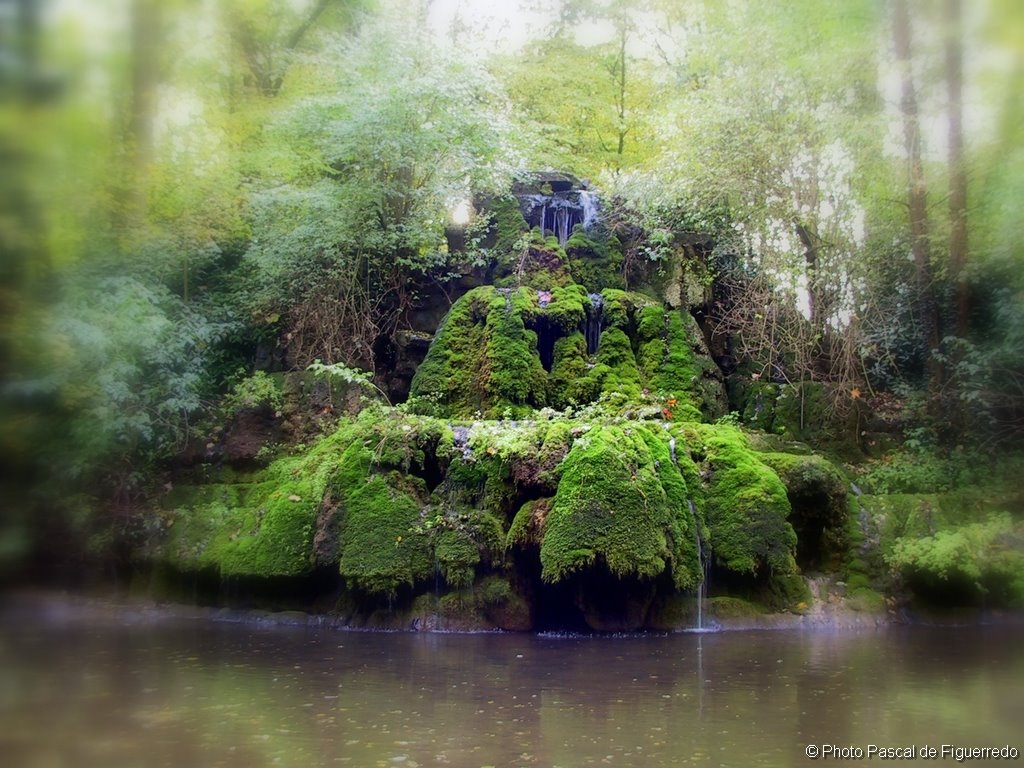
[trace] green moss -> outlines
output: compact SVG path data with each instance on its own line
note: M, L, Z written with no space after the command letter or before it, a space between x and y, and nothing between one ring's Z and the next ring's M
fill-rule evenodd
M694 584L700 575L690 570L694 561L693 553L681 555L696 547L696 541L688 542L680 523L680 511L672 507L656 468L649 435L645 438L646 426L638 424L629 428L610 426L594 427L576 441L563 462L561 480L546 521L540 555L543 579L556 583L572 574L600 565L615 575L652 579L669 569L678 585ZM675 471L669 461L664 471Z
M427 534L432 544L433 554L437 569L449 585L456 587L469 586L476 577L478 566L501 565L505 547L505 533L500 519L485 509L466 506L451 506L429 517L415 532Z
M338 496L344 500L345 512L341 525L340 572L352 586L369 593L392 594L403 585L411 586L419 579L425 579L432 573L433 563L426 536L413 534L413 528L420 522L422 501L417 496L408 476L395 471L380 474L372 468L372 452L361 442L354 442L342 455L335 480Z
M602 332L596 365L591 374L600 379L602 393L622 394L630 398L636 398L641 394L642 378L628 337L621 328L613 327Z
M542 312L552 326L558 329L561 334L570 334L578 330L586 320L586 312L590 305L590 300L586 292L581 286L574 284L555 288L551 293L551 300L547 307Z
M485 406L484 379L480 376L483 352L487 345L485 324L494 292L493 288L478 288L467 293L454 304L438 329L428 352L412 379L410 393L411 397L421 399L424 404L436 403L442 413L471 413Z
M711 473L711 479L706 505L706 512L714 558L720 565L739 573L756 574L766 569L777 574L787 574L796 572L794 554L797 538L788 520L790 506L785 487L779 478L750 448L741 431L734 427L725 425L693 425L690 433L698 451L706 457Z
M802 611L807 609L812 600L812 596L806 581L800 574L774 574L768 583L766 604L777 610Z
M665 318L666 332L662 357L651 380L651 389L660 393L665 397L676 399L680 403L673 409L681 416L685 415L691 420L700 420L700 412L703 402L698 385L702 371L696 362L691 339L684 324L682 315L678 312L669 312Z
M604 289L601 293L603 300L602 320L604 327L628 329L632 321L632 317L635 311L637 300L636 295L619 289Z
M706 600L705 611L709 617L721 619L740 618L746 618L764 615L767 610L762 606L740 598L727 596L718 596Z
M491 218L491 229L493 240L492 249L498 262L502 264L512 264L518 251L517 247L527 230L527 224L522 214L518 200L514 196L508 195L492 200L487 207Z
M820 561L817 565L836 565L847 548L847 521L848 505L846 480L832 463L820 455L794 455L782 453L760 453L759 458L776 472L785 485L792 510L791 521L801 540L800 545L820 553Z
M410 393L417 403L417 409L442 415L470 415L477 411L492 415L500 415L507 409L518 410L543 406L546 400L547 380L536 349L536 335L526 327L524 320L539 312L535 291L525 288L500 292L488 285L469 292L454 304L438 332L425 359L412 380Z
M474 588L475 603L488 619L500 628L512 631L525 631L532 628L533 622L529 603L513 588L505 577L491 574L480 582Z
M768 382L757 381L738 383L735 390L740 393L742 405L742 418L745 425L753 429L758 429L770 432L773 428L775 420L775 407L779 392L779 385Z
M492 300L486 322L486 332L487 342L482 373L485 378L485 393L488 410L500 413L506 408L522 405L541 408L546 402L547 379L536 349L536 334L526 329L521 313L514 312L505 297L499 295ZM527 289L520 289L520 295Z
M455 587L467 586L473 582L477 566L481 560L479 547L470 535L458 529L445 529L436 536L434 543L435 556L438 567L448 584Z
M555 408L563 409L571 405L579 405L591 402L599 397L601 382L595 377L590 375L591 367L588 362L586 341L582 333L577 332L556 340L554 347L553 363L548 382L548 401Z
M586 287L589 291L600 291L606 288L619 289L623 287L622 264L623 260L621 244L617 238L604 232L595 232L589 233L580 228L576 228L566 243L565 248L568 258L570 271L575 282Z
M539 546L543 539L545 523L550 510L552 499L544 498L524 503L514 517L506 536L506 545L510 548L514 546Z
M847 599L847 606L852 610L862 612L879 612L885 609L885 601L884 597L874 590L867 586L861 586L854 588L849 584L849 589Z
M798 439L819 442L827 435L829 426L827 422L828 404L824 385L818 382L805 382L798 385L780 385L778 397L775 404L775 414L772 426L773 431L793 436Z

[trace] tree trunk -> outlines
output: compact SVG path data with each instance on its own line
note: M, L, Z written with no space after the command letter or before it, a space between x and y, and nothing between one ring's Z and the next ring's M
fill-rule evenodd
M956 287L957 320L956 325L957 337L966 338L969 328L970 300L966 274L968 256L967 207L967 178L964 157L963 113L962 95L963 85L963 49L961 37L963 8L961 0L946 0L946 73L948 93L948 142L950 236L949 253L950 273Z
M941 332L935 297L935 288L931 269L927 213L927 198L921 148L921 137L917 101L912 71L911 32L906 0L893 0L893 40L901 77L901 107L905 150L908 162L908 207L912 242L911 247L915 265L917 287L919 291L924 345L926 350L929 387L935 392L941 385L942 370L933 354L939 347Z
M153 123L156 107L156 92L159 79L160 0L135 0L132 6L131 32L132 38L131 102L129 110L128 140L134 162L137 183L142 179L152 159L153 143Z

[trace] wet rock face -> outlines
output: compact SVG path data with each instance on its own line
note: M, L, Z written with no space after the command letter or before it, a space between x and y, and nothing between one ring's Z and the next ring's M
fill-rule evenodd
M584 183L570 174L558 173L537 173L531 181L517 183L513 188L513 193L519 202L522 214L530 229L538 228L543 235L554 234L563 248L577 226L587 231L597 225L599 218L599 208L597 198Z

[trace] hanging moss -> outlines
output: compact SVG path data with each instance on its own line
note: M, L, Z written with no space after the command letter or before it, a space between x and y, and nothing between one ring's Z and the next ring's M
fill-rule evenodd
M630 399L639 398L642 388L642 378L628 337L621 328L613 327L604 331L601 336L596 365L590 370L577 387L571 387L580 392L596 389L601 393L617 394Z
M548 401L555 408L563 409L571 405L581 405L595 400L600 393L600 381L590 374L592 366L588 362L586 339L582 333L576 332L555 341L553 363L548 382Z
M539 546L543 539L545 523L550 509L552 500L548 498L543 498L524 503L516 514L506 536L506 546Z
M619 289L604 289L601 293L603 301L602 323L605 328L619 328L628 330L632 322L637 305L652 303L645 298Z
M485 387L487 410L501 414L504 409L519 406L542 407L546 401L546 375L538 355L536 334L526 329L521 315L511 309L500 296L492 300L486 323L487 343L482 372L486 379Z
M569 334L578 330L586 320L586 314L591 302L585 290L581 286L573 284L556 288L551 292L551 300L547 307L543 310L543 314L552 326L558 329L561 334Z
M705 457L711 472L711 480L706 503L707 518L715 561L730 570L740 573L756 574L766 569L779 574L796 573L794 554L797 538L789 522L790 506L785 487L779 478L750 448L741 431L729 425L693 425L690 431L696 450Z
M546 398L546 373L540 363L535 332L527 329L523 319L539 311L535 291L525 288L500 292L488 285L466 293L452 308L438 332L424 361L413 378L410 391L413 410L441 415L468 415L477 412L501 416L506 409L515 411L544 405Z
M562 477L545 524L540 553L543 579L552 582L561 581L572 574L600 565L616 576L653 579L669 568L677 583L687 583L695 579L688 569L694 558L682 556L688 546L679 522L678 510L673 509L658 474L651 448L641 433L648 428L640 424L630 428L611 426L594 427L584 436L577 439L563 463Z
M372 452L360 440L354 443L343 453L334 482L337 497L343 498L346 512L341 524L340 572L352 586L369 593L394 594L401 586L410 586L431 574L433 565L427 537L414 534L413 529L421 521L422 489L410 476L394 471L381 474L372 468Z
M454 304L438 329L425 359L417 369L411 383L410 394L416 409L429 413L437 410L440 414L457 413L470 413L484 406L484 383L480 378L482 353L487 344L485 324L494 289L484 286L468 292Z

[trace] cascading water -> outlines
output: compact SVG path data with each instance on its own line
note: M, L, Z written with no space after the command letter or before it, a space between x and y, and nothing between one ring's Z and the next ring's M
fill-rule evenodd
M593 193L588 190L581 190L579 194L579 201L582 211L582 224L585 229L589 229L599 220L599 210L597 198Z
M695 541L701 570L701 580L698 587L697 614L697 622L696 631L700 632L704 631L703 620L703 608L707 593L707 588L709 560L705 557L695 505L691 498L687 502L694 528Z
M585 325L585 336L587 347L587 355L593 355L597 354L600 344L600 340L603 308L603 298L601 294L597 293L589 293L590 306L587 311Z
M701 579L698 586L697 605L697 625L694 631L701 632L705 631L703 619L704 603L706 599L710 562L710 558L705 556L696 506L692 499L687 498L687 505L694 528L695 542L701 574ZM675 437L670 437L669 442L670 457L673 464L677 463L677 445ZM668 427L667 421L664 426Z
M551 233L557 237L560 246L564 247L577 225L588 231L599 222L599 205L596 195L583 187L583 183L572 177L557 175L548 181L551 190L537 191L539 185L523 185L516 194L524 217L530 226L539 228L544 235Z

